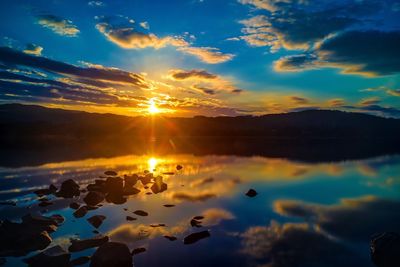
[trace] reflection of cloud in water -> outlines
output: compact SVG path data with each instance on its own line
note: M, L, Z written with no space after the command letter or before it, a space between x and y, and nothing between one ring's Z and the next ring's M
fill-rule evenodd
M274 210L278 213L282 215L300 217L313 221L323 230L335 236L346 239L358 241L368 241L373 234L388 231L400 232L400 202L398 201L368 196L354 199L343 199L338 205L323 205L311 204L298 201L286 200L279 200L274 202Z
M191 229L190 222L191 218L187 218L173 226L159 227L151 227L150 225L138 224L139 225L129 223L120 225L114 229L108 232L107 236L108 235L112 241L122 242L124 243L131 244L138 241L147 239L151 239L160 236L169 235L171 236L183 234ZM214 226L220 224L224 220L229 220L235 218L233 214L226 210L218 208L213 208L205 210L200 214L204 217L201 224L204 226Z
M254 258L255 262L253 265L257 266L280 267L318 267L322 266L327 267L345 267L364 266L358 257L340 243L329 238L322 233L310 228L307 224L293 224L289 223L281 225L272 221L271 226L258 226L248 228L242 235L242 252Z

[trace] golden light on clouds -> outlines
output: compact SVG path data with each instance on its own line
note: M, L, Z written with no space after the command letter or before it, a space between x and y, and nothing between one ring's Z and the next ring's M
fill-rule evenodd
M154 114L152 115L159 113L160 111L160 110L157 106L154 100L155 99L150 99L149 102L148 112L151 114Z

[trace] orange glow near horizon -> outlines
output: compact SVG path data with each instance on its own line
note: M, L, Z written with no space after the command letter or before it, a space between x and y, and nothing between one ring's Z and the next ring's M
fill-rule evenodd
M160 113L160 109L159 109L154 101L154 99L150 99L149 103L148 112L153 115L159 113Z

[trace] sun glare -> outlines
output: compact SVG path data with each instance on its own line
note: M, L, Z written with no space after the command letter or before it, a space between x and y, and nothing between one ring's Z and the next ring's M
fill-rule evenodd
M154 171L154 170L156 167L158 163L158 160L156 158L152 157L148 159L148 167L150 171Z
M149 103L148 112L151 114L155 114L160 112L160 111L156 105L153 99L150 99Z

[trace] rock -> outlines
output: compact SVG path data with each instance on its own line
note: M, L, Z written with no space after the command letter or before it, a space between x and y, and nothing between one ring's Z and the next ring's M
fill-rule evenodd
M255 197L258 193L253 189L249 189L247 193L245 194L249 197Z
M1 203L0 201L0 205L5 205L16 206L16 202L12 201L2 201Z
M108 177L105 183L106 183L105 186L107 190L109 193L113 193L122 194L123 191L124 181L122 178L118 177Z
M69 252L76 252L85 250L90 248L97 247L98 247L105 243L109 241L109 237L107 236L102 236L101 235L91 238L79 240L71 240L71 244L68 249Z
M203 220L204 218L204 216L196 216L192 218L195 220Z
M194 227L202 227L201 223L202 222L194 219L193 218L190 222L191 226Z
M150 227L154 227L152 228L159 227L165 227L166 225L162 223L158 223L160 224L150 224Z
M126 220L129 221L133 221L138 219L130 216L126 216Z
M164 237L169 240L172 241L178 240L177 239L177 238L173 236L169 236L165 235Z
M74 217L79 218L80 218L84 216L85 216L88 211L86 207L87 206L82 206L73 213Z
M118 193L110 193L106 195L106 200L107 202L119 205L126 203L127 199L122 195L122 192Z
M90 267L105 267L103 266L112 267L132 267L133 265L132 255L131 254L128 247L124 244L115 242L107 242L99 247L93 255L91 259Z
M400 235L396 233L392 232L385 232L375 237L371 240L370 247L371 259L374 264L379 267L396 267L400 266Z
M132 250L131 255L133 256L138 254L143 253L146 251L146 248L142 247L138 248L136 248Z
M80 204L75 202L73 202L69 204L69 207L76 210L77 209L80 207Z
M210 237L210 235L209 231L200 231L202 232L193 233L189 235L184 238L184 244L191 244L196 242L202 239Z
M146 195L152 195L154 193L150 192L146 192Z
M84 207L89 211L90 210L94 210L98 209L99 206L97 206L85 205Z
M125 186L123 190L123 195L134 195L140 193L138 192L142 192L140 190L134 187L129 187Z
M106 218L106 216L100 215L97 215L93 216L87 219L87 220L90 224L96 228L98 228Z
M104 201L105 197L103 193L95 191L89 191L89 193L85 196L83 200L87 205L94 206Z
M135 214L139 216L148 216L148 213L142 210L137 210L133 212Z
M161 176L157 176L154 183L151 187L152 192L156 194L159 193L166 191L168 187L166 183L164 183Z
M117 172L113 171L108 171L104 172L105 175L110 176L117 176L118 175Z
M69 263L71 255L60 246L57 245L46 250L32 257L22 260L27 264L32 267L54 266L61 267L69 267L71 263Z
M52 202L45 200L46 201L41 201L38 205L38 206L43 207L44 207L54 204Z
M61 184L61 186L60 190L55 194L59 197L67 198L71 198L75 196L79 196L80 194L80 190L79 186L76 182L71 179L68 179Z
M50 195L48 194L53 194L57 191L57 187L56 187L52 184L47 188L43 189L39 189L33 192L39 196Z
M161 174L166 175L173 175L176 173L172 172L164 172Z
M182 169L183 167L181 165L177 165L176 168L178 171Z
M89 262L90 261L90 257L88 256L83 256L79 257L75 259L70 261L70 265L75 266L77 266L85 264Z
M133 186L137 183L139 176L137 174L133 174L132 176L125 175L124 177L125 185L126 186Z
M166 204L162 206L166 207L175 207L175 205L171 204Z

